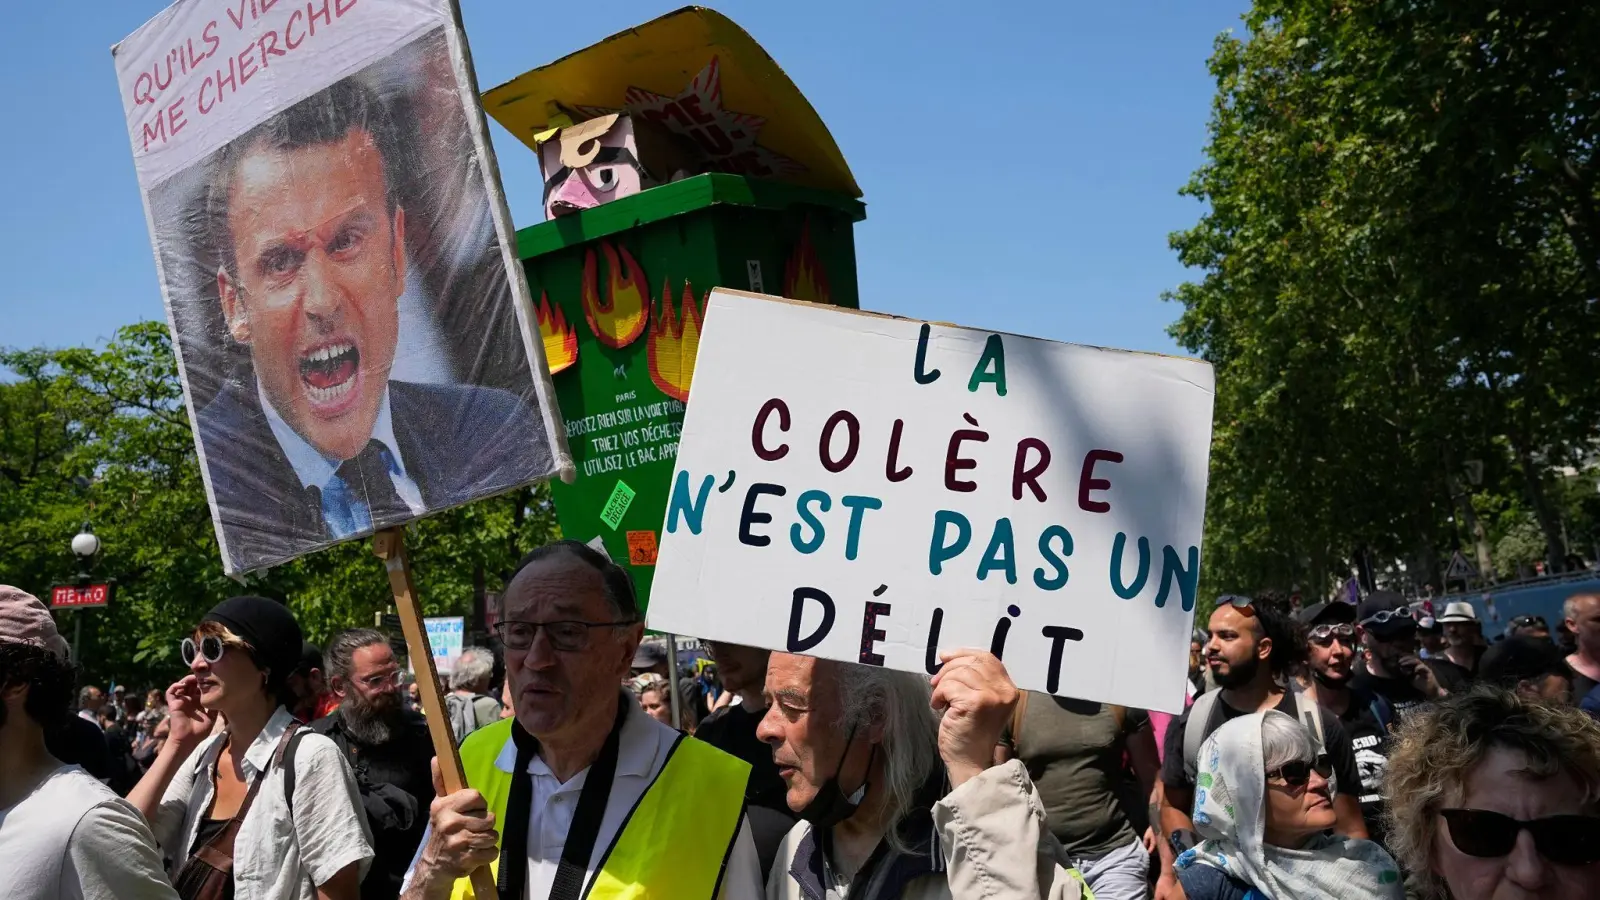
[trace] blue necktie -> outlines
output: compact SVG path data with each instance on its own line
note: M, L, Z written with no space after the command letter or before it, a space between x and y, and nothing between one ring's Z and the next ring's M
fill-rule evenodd
M397 469L387 448L375 438L355 457L344 461L335 474L321 490L320 499L324 522L331 537L337 539L387 526L408 518L412 515L411 509L399 496L394 486L393 477Z

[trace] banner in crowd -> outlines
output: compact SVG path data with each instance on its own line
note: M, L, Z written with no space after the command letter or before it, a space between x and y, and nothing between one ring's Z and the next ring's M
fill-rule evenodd
M462 653L465 622L463 617L432 617L423 619L426 634L428 638L436 672L442 676L452 672Z
M527 294L465 46L451 0L181 0L112 49L187 405L226 571L232 574L272 566L331 544L573 470Z
M1019 687L1155 710L1181 710L1199 566L1213 400L1213 370L1200 361L1066 344L718 290L711 294L670 495L648 623L651 629L924 673L937 671L939 651L974 646L999 654Z

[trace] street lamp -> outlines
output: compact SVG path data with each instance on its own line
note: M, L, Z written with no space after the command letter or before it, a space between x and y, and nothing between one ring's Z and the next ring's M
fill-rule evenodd
M71 550L78 559L79 565L78 579L85 583L89 578L88 569L101 546L100 540L92 531L90 523L85 521L79 533L71 539Z
M89 572L94 558L101 548L101 541L93 532L89 522L85 521L80 530L72 539L70 547L78 562L77 582L80 590L89 587L91 576ZM71 648L71 662L75 665L80 662L81 635L84 611L81 607L74 612L74 636Z

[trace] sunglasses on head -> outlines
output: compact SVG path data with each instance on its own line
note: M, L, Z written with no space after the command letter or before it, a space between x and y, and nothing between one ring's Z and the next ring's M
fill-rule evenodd
M1309 782L1311 773L1315 772L1325 780L1332 777L1333 769L1331 759L1325 755L1320 755L1313 761L1296 760L1286 763L1279 768L1266 773L1267 779L1280 778L1291 788L1304 788Z
M1533 615L1524 615L1514 618L1510 623L1513 628L1523 628L1534 627L1548 629L1546 621L1541 616Z
M1384 625L1393 622L1397 624L1416 624L1416 615L1410 607L1402 607L1394 610L1382 610L1358 623L1363 626L1378 625Z
M1600 862L1600 816L1562 815L1524 821L1497 812L1469 809L1445 809L1440 811L1447 824L1451 841L1460 852L1473 857L1492 858L1507 856L1514 847L1520 831L1528 830L1539 854L1554 864L1581 866Z
M1330 646L1336 640L1346 644L1353 645L1355 641L1355 626L1348 624L1324 624L1313 627L1308 633L1308 639L1314 644L1324 647Z
M1255 616L1254 599L1234 594L1225 594L1217 597L1216 603L1219 608L1225 605L1232 606L1245 616Z
M220 660L225 652L226 648L221 638L214 635L207 635L202 638L198 645L190 638L184 638L180 644L180 651L182 660L185 666L192 666L198 654L209 663L214 664Z

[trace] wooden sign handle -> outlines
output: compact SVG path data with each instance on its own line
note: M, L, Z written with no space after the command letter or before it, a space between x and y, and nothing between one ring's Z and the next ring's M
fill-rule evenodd
M468 787L454 736L450 724L420 609L416 601L414 586L401 528L393 528L373 534L374 555L384 561L409 655L415 672L421 701L446 793L455 793ZM469 874L476 900L499 900L496 885L489 867L480 867Z

